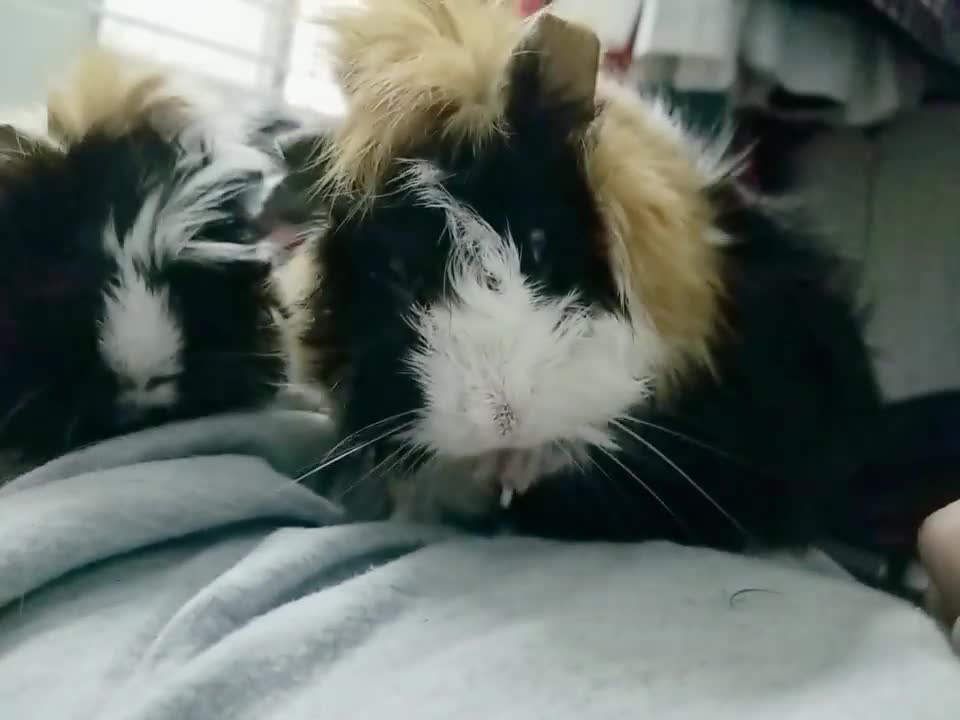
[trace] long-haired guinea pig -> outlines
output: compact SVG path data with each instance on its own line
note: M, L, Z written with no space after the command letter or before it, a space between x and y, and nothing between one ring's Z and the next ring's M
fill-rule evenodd
M483 524L504 520L523 531L575 538L666 538L725 547L808 541L825 518L829 502L867 453L879 397L846 277L811 235L739 186L730 162L687 135L663 109L597 75L597 41L587 32L543 14L522 22L502 3L479 0L368 0L330 20L348 111L337 134L319 156L331 228L313 252L316 272L302 312L310 319L305 341L316 356L318 378L335 390L344 438L342 455L371 451L367 473L345 479L344 501L380 482L370 514Z
M268 274L280 254L256 222L260 207L283 172L270 147L270 128L234 120L209 99L179 88L163 71L133 66L125 59L100 51L87 54L42 108L0 121L0 435L0 448L35 463L90 442L163 421L257 406L271 399L287 376L286 347Z

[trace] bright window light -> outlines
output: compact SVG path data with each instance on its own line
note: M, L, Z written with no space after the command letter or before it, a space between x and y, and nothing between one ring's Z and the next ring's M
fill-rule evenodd
M98 38L105 45L172 66L234 93L259 93L326 114L336 114L343 111L343 100L333 77L328 48L329 38L314 20L338 5L352 3L358 0L103 0L99 11Z

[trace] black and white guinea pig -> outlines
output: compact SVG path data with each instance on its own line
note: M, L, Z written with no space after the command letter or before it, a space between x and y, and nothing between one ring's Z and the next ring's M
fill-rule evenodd
M314 282L303 310L311 324L303 338L318 358L317 377L336 392L346 453L370 447L369 474L344 490L344 501L382 477L373 514L482 524L504 521L523 531L562 537L627 539L661 537L725 547L806 542L824 524L830 501L867 453L879 397L847 278L814 237L742 188L722 154L688 136L668 113L596 73L596 46L548 14L521 22L501 3L478 0L370 0L331 19L336 57L349 109L337 135L319 156L331 227L314 251Z
M271 152L268 132L220 111L212 101L180 87L162 71L137 67L125 59L100 51L88 53L42 108L0 121L0 449L36 463L90 442L165 421L258 406L272 399L287 377L287 350L269 273L284 249L275 247L256 220L261 206L283 173L277 155Z

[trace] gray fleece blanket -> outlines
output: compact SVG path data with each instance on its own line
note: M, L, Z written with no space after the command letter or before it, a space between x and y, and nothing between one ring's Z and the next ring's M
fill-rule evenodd
M280 412L192 422L105 443L31 472L0 491L0 719L5 720L361 720L367 718L577 720L596 718L891 720L947 720L960 714L960 663L932 623L917 610L858 586L815 558L746 558L658 543L638 545L564 544L518 538L476 538L439 529L391 524L346 524L336 506L294 484L287 477L325 452L331 434L323 417Z

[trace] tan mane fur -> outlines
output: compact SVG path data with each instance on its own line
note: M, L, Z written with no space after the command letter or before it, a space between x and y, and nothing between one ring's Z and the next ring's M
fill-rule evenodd
M75 143L93 131L116 135L123 134L144 123L149 123L162 132L180 125L188 108L183 96L177 93L163 70L136 63L130 59L103 49L92 49L82 55L62 81L51 90L47 98L48 132L56 139L66 144Z
M718 232L714 226L714 211L704 192L711 181L718 179L705 172L702 161L696 154L703 149L679 129L664 110L609 81L601 83L598 94L603 106L585 141L585 166L590 184L606 224L611 262L621 293L631 312L646 312L655 327L674 352L671 368L682 371L690 364L709 365L710 349L718 324L721 286L719 253L710 241Z
M326 157L325 191L356 193L367 198L376 193L383 173L391 160L434 137L479 143L500 129L506 71L524 26L505 2L494 0L365 0L360 7L342 10L321 21L334 32L334 66L347 97L347 116Z

